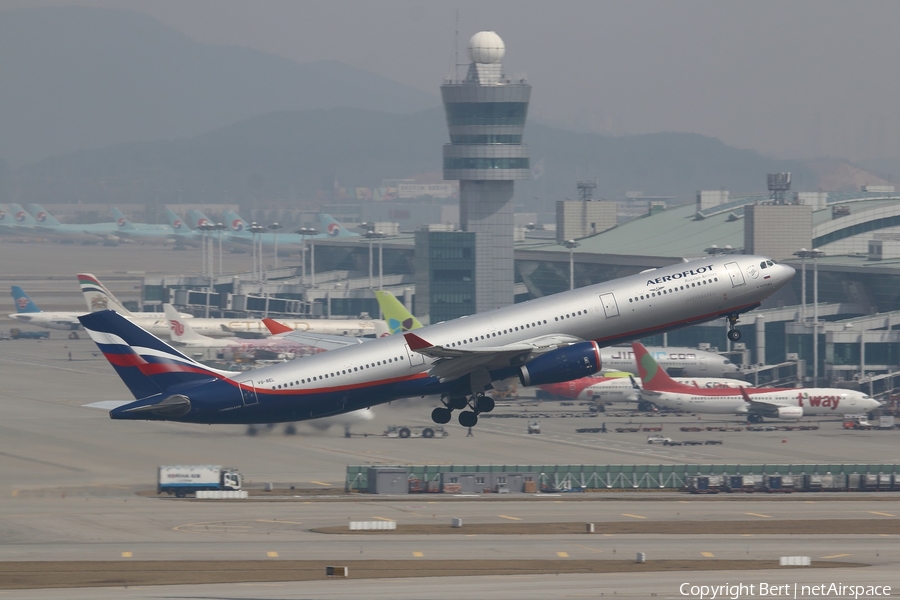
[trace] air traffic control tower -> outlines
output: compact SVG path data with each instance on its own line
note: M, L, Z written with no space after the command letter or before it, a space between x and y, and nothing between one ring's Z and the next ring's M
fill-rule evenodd
M522 142L531 88L524 80L510 81L503 74L501 61L505 53L505 44L494 31L480 31L470 39L468 47L470 62L465 79L447 81L441 88L451 142L443 147L443 171L445 180L460 180L460 224L463 231L475 233L475 313L514 304L514 266L513 243L514 237L513 200L514 180L530 179L528 148Z

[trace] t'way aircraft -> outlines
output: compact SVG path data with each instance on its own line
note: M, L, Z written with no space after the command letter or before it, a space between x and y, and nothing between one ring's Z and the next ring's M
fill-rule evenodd
M601 377L587 377L571 381L538 386L543 390L561 397L585 401L592 401L600 405L609 404L615 402L633 402L638 403L638 410L652 410L652 405L641 398L640 381L627 376L623 372L621 376ZM698 389L719 388L731 388L748 387L747 383L741 380L725 378L697 377L675 377L672 380Z
M760 388L735 390L726 388L700 389L674 382L639 342L631 345L638 360L639 372L642 382L642 397L662 406L697 413L730 414L746 415L749 423L760 423L765 418L796 420L808 415L826 415L868 412L880 407L881 403L858 391L832 388Z
M169 420L200 423L266 423L303 420L338 414L414 396L441 395L444 404L431 412L434 422L449 423L453 410L462 410L458 420L463 427L475 426L479 413L493 410L493 400L484 394L493 382L517 376L523 385L536 385L578 378L597 372L601 367L599 349L604 346L726 316L732 332L740 314L758 307L763 300L788 283L796 271L761 256L710 257L666 267L418 329L416 333L390 336L245 373L216 371L189 358L112 311L101 311L80 317L81 322L137 400L109 411L113 419Z

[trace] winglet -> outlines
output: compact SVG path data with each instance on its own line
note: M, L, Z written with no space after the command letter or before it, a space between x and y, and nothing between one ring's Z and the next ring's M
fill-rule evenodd
M292 332L293 329L271 318L264 318L263 322L266 326L272 335L277 335Z
M752 401L747 392L745 387L742 386L739 388L745 402L752 403Z
M416 351L425 349L433 347L433 345L420 337L412 333L407 332L403 335L411 350Z

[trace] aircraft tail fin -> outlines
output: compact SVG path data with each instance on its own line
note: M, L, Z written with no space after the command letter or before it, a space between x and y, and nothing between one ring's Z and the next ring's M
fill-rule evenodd
M382 310L384 320L387 324L390 333L393 334L419 329L423 326L392 293L381 290L376 290L375 293L377 300Z
M122 213L119 209L115 207L111 207L111 212L114 219L116 221L117 229L121 230L125 230L134 229L134 226L124 213Z
M650 391L686 391L691 392L691 387L674 381L656 361L643 345L638 342L633 342L632 347L638 367L638 372L642 382L643 389Z
M223 218L228 229L227 230L232 233L244 233L249 232L250 224L247 222L239 215L233 211L229 210L223 210Z
M0 225L10 226L14 226L14 221L10 213L10 210L8 206L4 204L0 204Z
M226 377L231 374L211 369L193 360L112 310L104 310L79 317L80 322L137 400L168 392L175 387ZM180 408L173 404L170 408L175 412Z
M274 319L266 317L262 320L265 325L269 331L273 335L278 335L286 333L290 333L294 331L293 329L289 327Z
M11 289L17 313L35 313L42 312L20 286L12 286Z
M183 221L179 215L169 208L166 208L166 213L168 221L173 230L176 235L184 235L192 233L190 227Z
M359 234L349 231L342 225L328 214L322 213L317 215L320 225L321 232L325 233L330 237L358 237Z
M201 211L196 209L188 209L187 216L188 223L191 229L196 229L202 225L212 225L215 223Z
M36 203L31 203L28 207L38 224L45 227L57 227L62 226L60 222L40 205Z
M169 324L170 334L171 341L177 342L188 343L194 341L205 341L211 339L196 332L195 332L188 322L179 313L170 303L163 303L164 313Z
M9 206L16 225L26 227L33 227L38 224L34 217L29 213L19 204L11 203Z
M121 315L128 316L133 316L133 313L127 309L122 304L94 275L87 273L78 273L77 278L90 313L109 309L114 310Z

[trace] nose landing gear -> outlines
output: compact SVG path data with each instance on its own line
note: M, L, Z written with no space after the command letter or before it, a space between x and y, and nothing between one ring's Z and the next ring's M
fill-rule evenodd
M739 321L739 314L730 314L726 317L728 321L729 329L727 335L728 339L733 342L736 342L740 340L742 336L741 332L735 328L735 324Z

